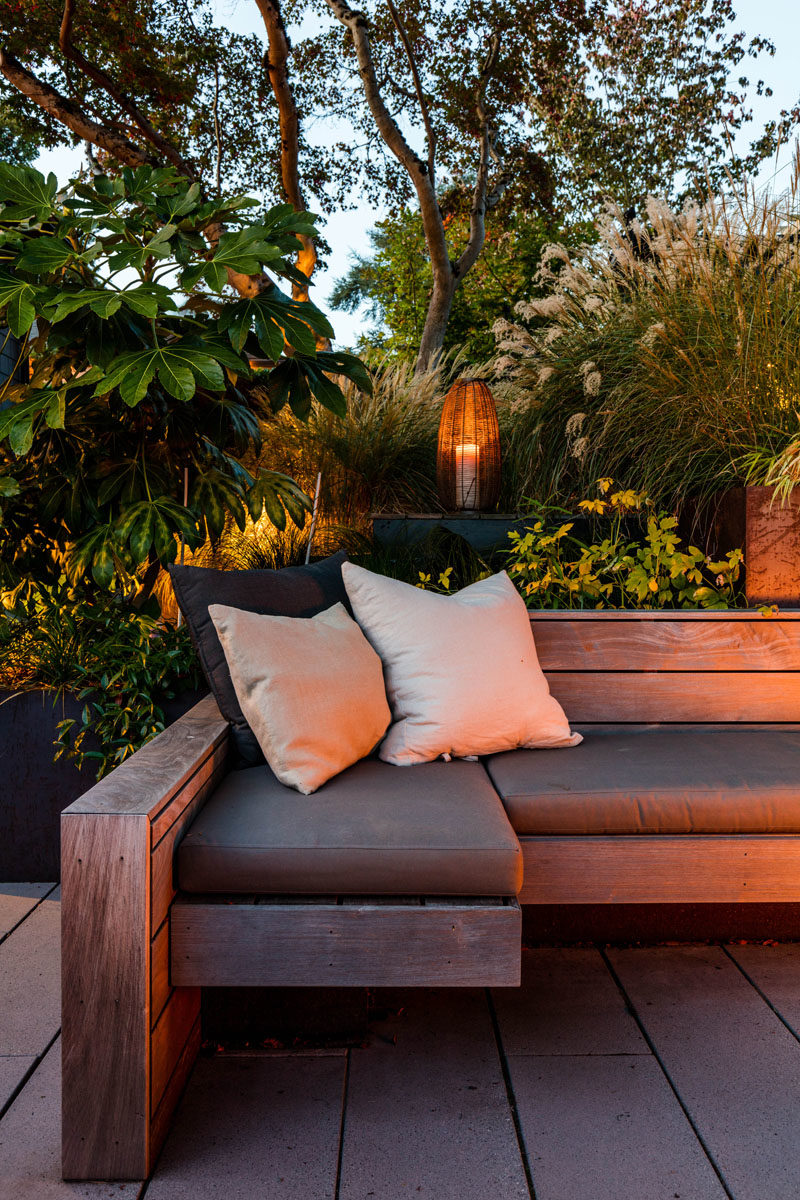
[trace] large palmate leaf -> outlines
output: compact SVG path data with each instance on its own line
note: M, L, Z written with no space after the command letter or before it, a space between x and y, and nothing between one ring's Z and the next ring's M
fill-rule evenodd
M75 311L87 308L103 319L107 319L120 309L122 302L122 294L116 291L106 290L82 289L76 292L63 294L56 300L53 308L47 312L51 321L54 325Z
M2 220L12 222L34 219L44 222L50 215L55 203L58 187L56 176L52 173L46 178L38 171L33 168L0 163L0 201L3 205Z
M35 298L37 293L30 284L0 272L0 313L15 337L21 337L31 328L36 316Z
M28 241L16 261L16 269L33 274L50 274L60 270L76 258L75 248L59 238L39 237Z
M293 301L275 287L252 298L246 298L227 306L220 319L220 327L227 331L234 349L241 350L249 333L254 330L260 346L268 358L277 359L281 356L285 342L300 353L310 355L316 352L316 335L328 338L333 337L333 330L326 316L313 303Z
M205 350L183 344L132 352L122 355L95 389L95 395L105 395L117 386L123 401L132 408L144 399L149 384L156 374L165 391L179 400L188 401L194 396L197 385L216 392L224 391L226 385L224 373L219 361Z
M267 387L273 411L277 412L287 403L298 419L307 419L313 399L342 418L346 412L346 397L336 381L336 376L344 376L351 379L363 390L370 393L372 389L370 377L360 360L350 354L335 352L320 352L312 358L303 354L279 361L268 376Z
M248 509L253 520L259 520L265 510L273 525L282 531L286 525L286 512L298 528L303 528L308 514L313 510L313 502L291 478L279 472L267 470L261 470L247 496Z

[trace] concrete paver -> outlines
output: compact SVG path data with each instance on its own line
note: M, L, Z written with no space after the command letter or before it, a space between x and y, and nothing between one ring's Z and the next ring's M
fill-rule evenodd
M38 904L41 899L54 889L55 883L8 883L0 885L0 941Z
M725 1193L653 1056L561 1056L515 1056L509 1059L511 1078L530 1163L537 1200L674 1200L725 1200Z
M59 892L55 891L40 903L22 923L0 945L0 1055L41 1055L60 1027L60 913Z
M609 956L708 1150L714 1158L735 1200L797 1200L800 1190L800 1045L719 947L682 947L609 950Z
M342 1054L323 1055L255 1056L225 1056L199 1060L149 1188L146 1200L330 1200L334 1197L346 1057Z
M424 1200L528 1200L529 1193L484 992L410 990L399 995L404 1011L381 1029L382 1039L352 1053L342 1156L341 1200L420 1198Z
M622 997L598 951L580 948L562 949L543 948L523 950L522 985L519 989L494 989L493 996L506 1054L648 1054L649 1050L633 1018L627 1011Z
M36 1061L36 1056L17 1055L0 1057L0 1111L3 1110L28 1071Z

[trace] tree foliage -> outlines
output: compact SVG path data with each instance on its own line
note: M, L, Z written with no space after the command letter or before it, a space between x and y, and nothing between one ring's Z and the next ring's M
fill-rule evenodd
M432 281L420 214L407 208L398 215L381 220L369 234L371 253L353 256L348 272L336 282L330 298L332 307L354 312L362 307L374 324L361 336L360 347L378 346L391 355L413 360L420 342ZM511 214L505 221L490 222L483 253L456 293L444 341L444 351L460 349L472 362L483 362L495 353L495 340L491 328L497 319L512 319L516 302L529 296L544 245L566 233L544 217ZM449 242L456 246L464 238L466 218L463 214L453 214L445 220ZM590 233L587 227L576 231L583 241Z
M260 420L288 405L298 418L307 418L313 399L341 414L346 400L330 374L349 376L369 390L369 378L357 358L315 350L315 336L331 336L328 319L313 304L290 301L273 281L296 274L290 262L300 235L314 234L313 218L279 204L254 224L245 215L256 202L242 195L204 202L199 183L180 178L172 168L124 168L116 178L101 176L59 192L56 179L28 168L0 163L0 319L31 353L33 371L28 384L6 384L0 396L0 553L7 587L33 574L41 580L59 573L64 560L72 581L89 576L98 586L131 585L140 564L149 564L149 576L176 556L179 537L192 547L219 536L229 514L241 526L266 514L282 529L288 518L302 526L310 502L292 480L260 462ZM229 276L259 280L249 296L230 295ZM189 468L190 492L182 503L182 469ZM255 357L270 368L254 373L249 363Z
M428 310L420 339L420 364L441 351L455 295L484 251L487 219L519 212L548 217L570 211L583 214L605 196L624 206L639 204L649 191L675 196L708 170L715 184L729 166L735 174L754 170L798 121L798 109L778 115L744 152L732 151L751 118L743 59L774 51L769 41L737 31L732 0L407 0L368 0L361 12L341 0L247 0L267 37L236 35L218 23L212 0L111 0L101 8L82 0L7 0L0 49L0 104L8 118L4 148L19 159L35 144L53 144L68 134L98 147L103 161L172 166L200 180L209 195L227 181L274 194L279 186L294 208L339 206L356 195L387 206L395 217L416 200L422 220L431 279ZM443 222L455 195L464 217L458 242ZM308 130L321 123L336 131L324 150L308 143ZM297 262L309 278L316 258L313 243L306 239ZM302 281L294 280L297 299L307 295ZM754 90L769 93L760 79Z

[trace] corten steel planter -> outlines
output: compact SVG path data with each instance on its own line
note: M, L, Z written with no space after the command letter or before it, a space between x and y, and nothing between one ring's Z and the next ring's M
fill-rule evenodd
M688 505L681 518L681 532L686 539L702 546L713 558L722 557L731 549L742 548L744 552L744 583L748 605L776 604L786 608L800 607L800 491L783 504L779 499L773 499L774 489L770 487L749 486L729 489L713 504L702 510L694 510Z
M0 879L6 882L58 881L60 873L60 813L93 785L95 768L90 763L81 771L69 760L54 762L56 725L65 718L79 719L85 703L70 696L59 697L55 694L42 691L18 694L0 691L0 863ZM191 707L202 693L193 691L163 704L168 724Z

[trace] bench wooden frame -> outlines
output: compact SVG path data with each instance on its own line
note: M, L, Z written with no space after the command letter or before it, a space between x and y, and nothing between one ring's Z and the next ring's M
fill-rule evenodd
M509 932L520 929L520 909L515 903L407 899L384 903L365 899L259 902L177 897L173 877L174 847L226 770L228 727L208 698L64 811L62 819L63 969L63 1175L69 1179L142 1179L149 1175L200 1044L200 984L364 985L441 983L443 962L454 986L513 982L520 965L508 961ZM633 726L644 722L724 728L732 723L800 728L800 610L770 620L751 612L697 613L542 612L531 615L537 649L551 687L575 724ZM545 904L800 901L800 836L658 836L650 837L522 837L525 872L521 904ZM475 974L468 939L497 937L498 957ZM316 965L303 971L297 954L282 956L296 932L316 940ZM414 928L416 974L411 978L405 948L379 931L398 928ZM235 938L247 938L257 960L245 970Z

